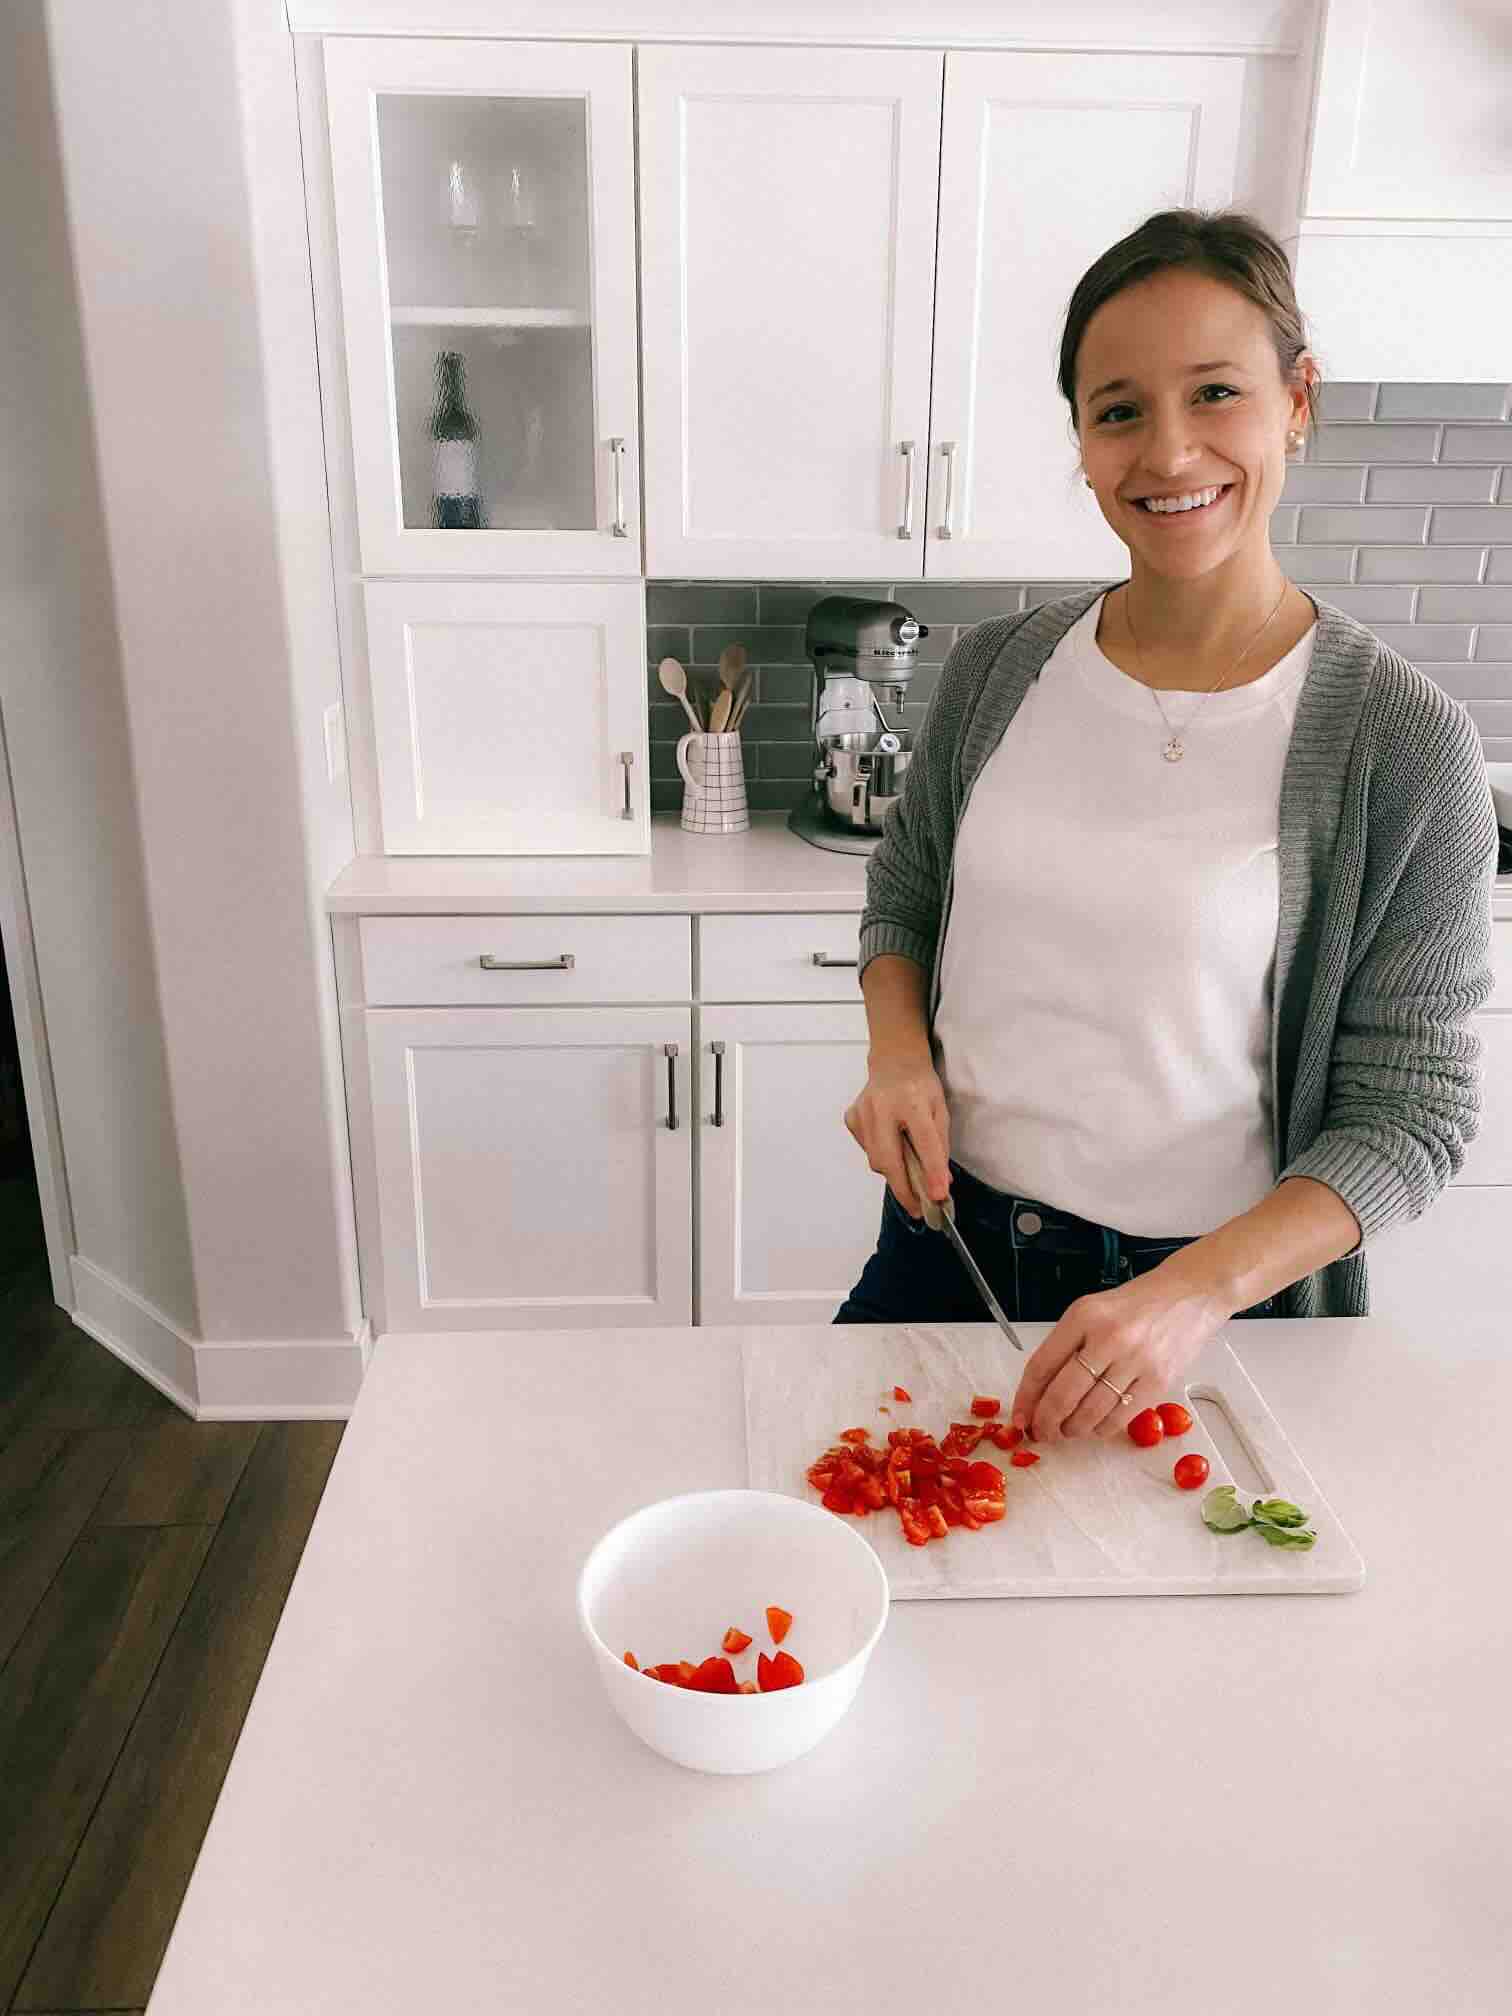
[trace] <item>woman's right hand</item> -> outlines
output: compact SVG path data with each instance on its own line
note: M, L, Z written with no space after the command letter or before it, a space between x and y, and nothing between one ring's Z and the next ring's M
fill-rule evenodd
M906 1132L923 1169L930 1199L943 1203L952 1185L948 1166L950 1121L943 1088L927 1050L870 1057L866 1085L845 1112L844 1123L867 1157L870 1168L885 1179L898 1203L913 1217L922 1218L922 1209L909 1182L900 1143L900 1134Z

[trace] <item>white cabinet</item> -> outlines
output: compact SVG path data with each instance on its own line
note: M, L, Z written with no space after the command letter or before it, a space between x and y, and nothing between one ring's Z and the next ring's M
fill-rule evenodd
M383 581L363 583L370 694L383 848L387 854L647 854L651 845L644 583L571 583Z
M1119 571L1127 556L1075 474L1076 451L1052 377L1064 307L1084 266L1155 208L1223 205L1233 194L1246 63L1239 57L669 47L642 50L638 77L648 571L654 575L913 579L1077 576Z
M843 1113L865 1082L868 1040L865 1007L859 1000L849 1004L706 1006L700 1010L700 1069L703 1085L699 1188L699 1322L706 1324L830 1322L876 1246L884 1188L841 1121Z
M939 53L864 48L643 46L638 61L647 570L654 577L921 578L942 59Z
M985 51L951 51L946 59L925 572L929 578L1094 578L1125 573L1128 556L1079 476L1069 411L1054 383L1066 306L1084 269L1153 212L1174 206L1220 207L1232 200L1246 65L1242 57Z
M353 1133L358 1144L371 1128L371 1166L357 1193L377 1218L364 1228L378 1248L364 1254L368 1307L376 1331L689 1324L691 1308L691 1014L685 1005L652 1007L368 1009L350 1035L365 1053L368 1112Z
M327 39L324 60L356 500L363 575L515 573L640 576L631 50L624 45L355 36ZM446 374L456 374L472 438L453 414L433 443L431 421Z
M1426 10L1420 0L1329 0L1324 15L1308 172L1293 263L1298 289L1329 376L1342 381L1502 382L1508 377L1507 304L1512 298L1512 127L1506 117L1509 68L1508 17L1504 7L1443 0Z

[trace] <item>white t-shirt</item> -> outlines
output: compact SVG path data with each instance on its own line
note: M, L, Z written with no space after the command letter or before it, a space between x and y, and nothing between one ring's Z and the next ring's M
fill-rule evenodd
M1271 1001L1278 913L1278 831L1281 776L1317 626L1258 681L1207 695L1162 690L1159 701L1186 747L1179 763L1162 756L1169 734L1151 691L1118 668L1096 644L1099 597L1057 644L974 783L959 827L935 1027L955 1160L986 1183L1137 1236L1199 1236L1258 1202L1275 1185L1270 1064Z

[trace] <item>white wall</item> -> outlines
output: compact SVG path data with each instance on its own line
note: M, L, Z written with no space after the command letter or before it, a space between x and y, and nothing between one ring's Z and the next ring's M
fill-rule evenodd
M277 0L47 0L46 16L97 452L171 1102L183 1179L200 1339L258 1343L349 1340L359 1318L330 945L320 894L353 851L347 787L325 777L320 712L340 695L290 40Z
M190 1334L198 1324L183 1186L172 1123L105 535L50 93L42 0L10 0L0 11L0 710L8 749L77 1254Z

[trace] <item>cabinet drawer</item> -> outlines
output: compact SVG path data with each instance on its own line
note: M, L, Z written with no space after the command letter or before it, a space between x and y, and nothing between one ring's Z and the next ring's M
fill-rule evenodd
M860 998L858 975L859 912L849 913L716 915L700 918L700 999L710 1002L802 1001L854 1001Z
M442 917L365 917L359 920L364 997L367 1005L549 1005L689 1000L691 996L691 920L686 916L478 916ZM485 969L484 957L500 963Z

